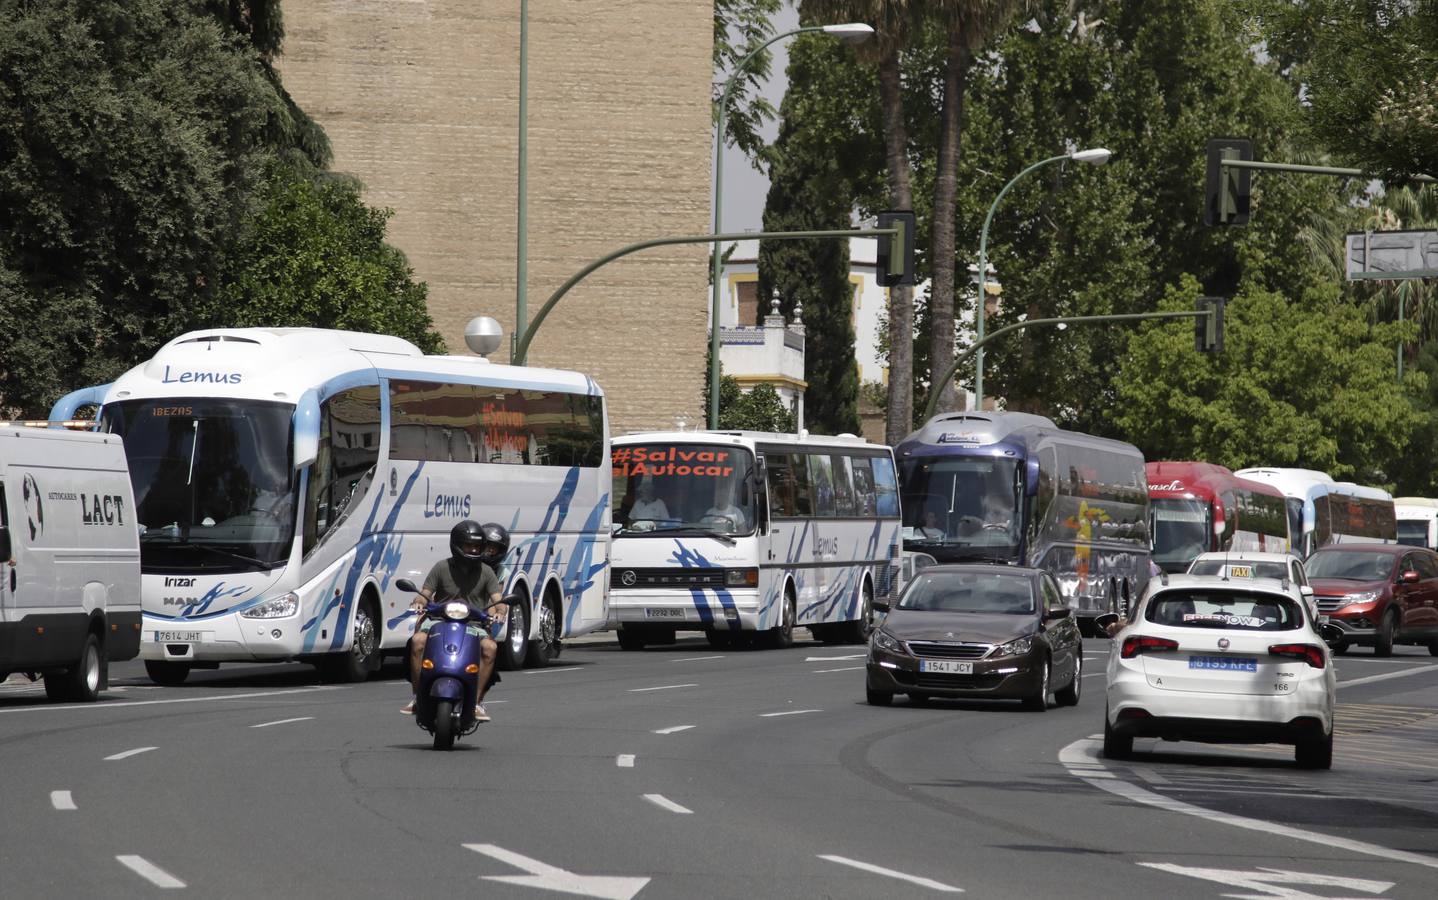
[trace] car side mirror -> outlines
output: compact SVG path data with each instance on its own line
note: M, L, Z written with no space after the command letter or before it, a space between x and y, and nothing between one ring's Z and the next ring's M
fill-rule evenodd
M1341 644L1345 641L1345 633L1342 628L1329 622L1324 622L1319 625L1319 633L1325 643L1329 648L1333 648Z
M1063 619L1071 617L1072 609L1065 607L1058 607L1045 610L1044 615L1045 620Z
M1098 616L1092 621L1096 632L1100 635L1107 635L1108 628L1119 621L1119 616L1114 613L1105 613Z
M1417 583L1420 579L1419 573L1417 571L1410 570L1404 571L1400 577L1400 583L1410 584L1413 583Z
M1299 586L1301 595L1307 598L1311 598L1315 595L1315 591L1311 585L1304 584Z
M890 602L875 600L871 602L871 609L876 612L888 614L891 608Z
M396 587L401 590L410 593L419 593L419 589L415 586L413 582L407 579L400 579L395 582Z

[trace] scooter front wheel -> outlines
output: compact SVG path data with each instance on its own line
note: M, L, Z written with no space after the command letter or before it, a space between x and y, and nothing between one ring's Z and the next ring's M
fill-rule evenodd
M434 736L433 749L447 751L452 750L455 739L455 721L453 713L454 701L449 699L436 699L434 713Z

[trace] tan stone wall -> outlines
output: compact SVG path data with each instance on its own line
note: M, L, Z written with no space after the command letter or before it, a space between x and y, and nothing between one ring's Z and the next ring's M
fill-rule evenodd
M335 167L363 180L367 202L396 210L388 235L429 287L429 309L451 352L465 352L462 327L472 315L491 314L511 333L515 314L519 0L289 0L282 5L287 37L279 64L286 89L324 127L334 147ZM528 305L531 316L567 277L611 249L649 237L708 232L711 154L710 110L712 2L688 0L530 0L528 79ZM570 292L538 331L529 362L593 374L609 395L614 430L672 427L677 414L699 421L706 336L707 249L687 246L649 250L602 268Z

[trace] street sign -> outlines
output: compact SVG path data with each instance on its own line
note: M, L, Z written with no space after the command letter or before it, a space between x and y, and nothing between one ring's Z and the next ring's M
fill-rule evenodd
M1438 277L1438 231L1427 230L1348 233L1346 240L1346 274L1348 280L1396 280Z

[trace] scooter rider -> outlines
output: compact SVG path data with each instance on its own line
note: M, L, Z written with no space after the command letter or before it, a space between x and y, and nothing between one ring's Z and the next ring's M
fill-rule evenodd
M451 530L450 557L437 562L427 576L414 604L421 617L411 641L410 664L412 686L417 694L421 665L428 633L435 621L424 617L425 604L432 598L464 600L475 606L483 607L498 603L502 598L502 585L493 568L484 561L489 558L497 565L508 551L508 535L502 527L495 525L482 526L471 520L464 520ZM478 694L474 718L482 723L491 720L481 705L494 668L497 645L490 636L482 638ZM499 621L507 621L508 605L500 604L489 609L489 614ZM400 712L413 715L417 698L413 697Z

